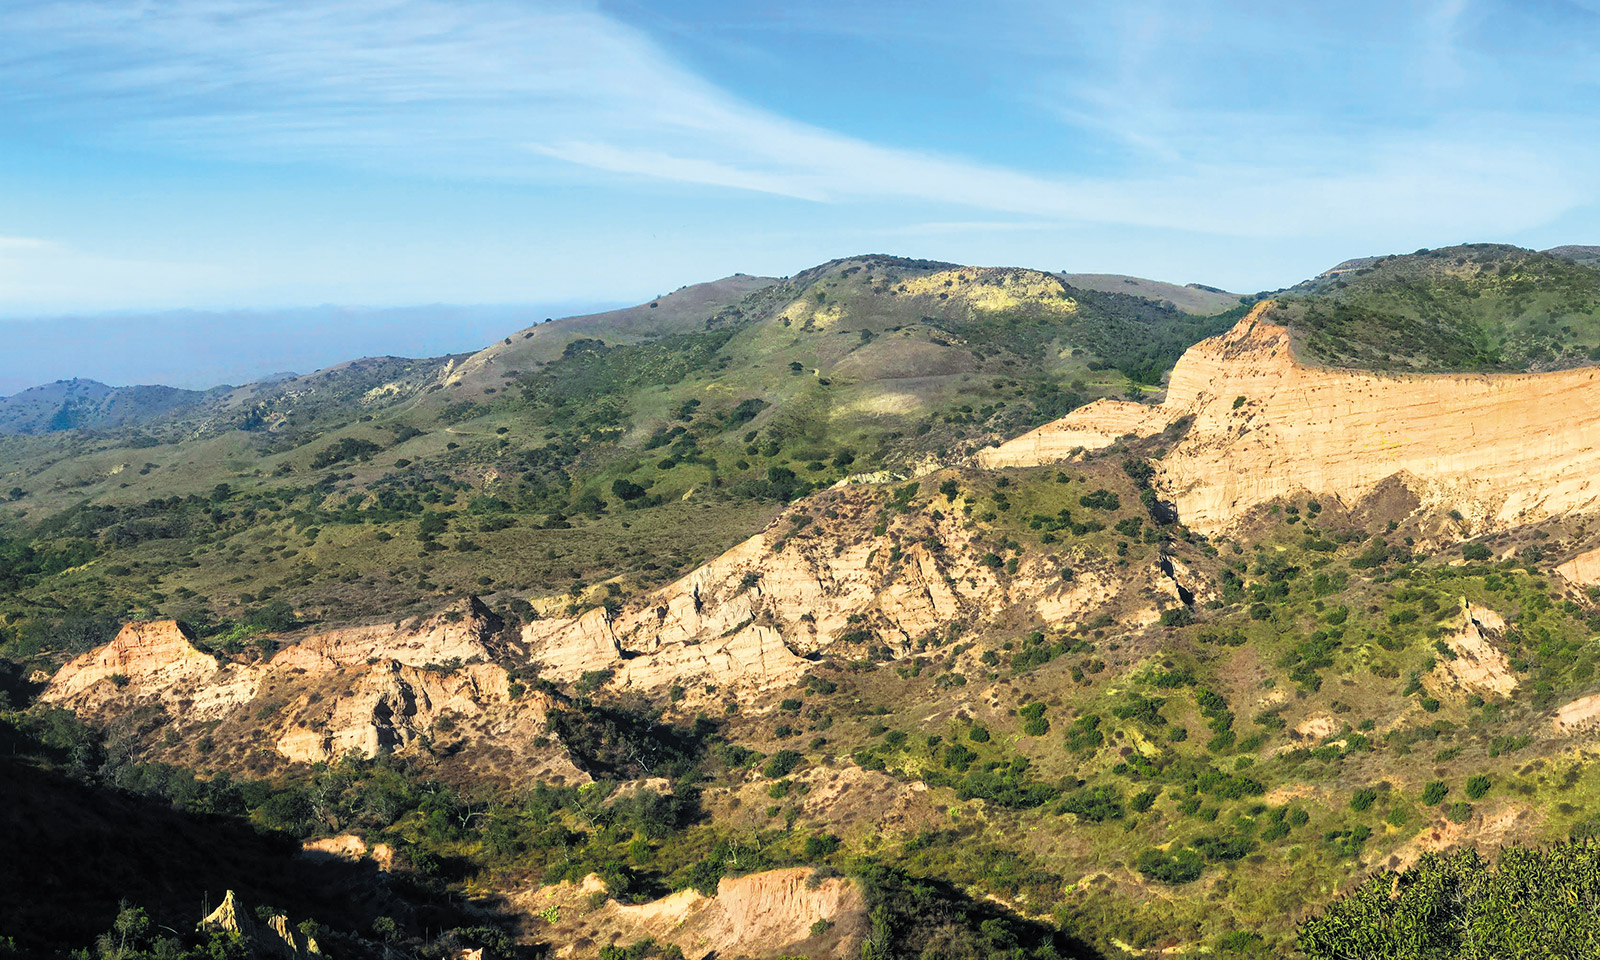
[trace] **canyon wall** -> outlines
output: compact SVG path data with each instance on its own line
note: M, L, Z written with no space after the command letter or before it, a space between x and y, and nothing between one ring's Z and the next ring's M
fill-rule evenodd
M1174 368L1166 398L1158 407L1102 400L980 455L980 463L991 468L1049 463L1112 444L1122 435L1151 436L1188 417L1193 420L1158 465L1157 488L1176 505L1183 523L1205 533L1221 532L1253 507L1279 498L1307 494L1332 496L1351 506L1389 479L1399 477L1429 509L1454 509L1485 527L1502 528L1600 506L1600 368L1583 368L1542 374L1464 375L1381 374L1310 367L1293 358L1288 329L1263 320L1271 302L1263 302L1229 332L1191 347Z

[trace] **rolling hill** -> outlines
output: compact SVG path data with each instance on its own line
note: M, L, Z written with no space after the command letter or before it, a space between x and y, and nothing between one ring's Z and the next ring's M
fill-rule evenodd
M1590 363L1600 357L1600 272L1587 260L1496 244L1473 244L1403 255L1349 261L1285 292L1280 319L1295 333L1297 347L1309 359L1335 366L1383 370L1450 371L1552 370Z
M535 324L468 356L364 360L293 379L223 391L122 426L77 427L1 437L0 726L22 776L76 809L161 811L158 837L254 829L273 839L240 847L262 882L237 886L298 916L310 907L279 885L316 878L292 857L339 850L360 876L385 875L306 928L353 957L485 948L491 956L1171 957L1368 957L1416 940L1447 956L1465 936L1525 938L1550 954L1598 932L1584 879L1600 823L1600 782L1588 755L1600 713L1600 505L1588 487L1596 457L1596 273L1575 254L1477 245L1352 261L1264 300L1145 281L861 255L781 278L729 277L606 314ZM63 950L116 923L120 866L64 919L24 898L6 907L49 917ZM148 906L176 925L194 886L164 875ZM1518 882L1549 922L1527 926L1496 907ZM1471 859L1507 844L1497 866ZM212 949L181 930L182 949Z

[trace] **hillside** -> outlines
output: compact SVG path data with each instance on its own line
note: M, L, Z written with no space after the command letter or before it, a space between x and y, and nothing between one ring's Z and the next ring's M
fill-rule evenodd
M12 490L18 558L11 581L28 585L10 603L15 630L89 613L166 612L224 634L269 598L287 602L308 620L347 621L427 610L449 597L477 593L551 609L597 602L595 591L633 591L667 582L765 525L781 502L858 474L913 471L930 458L958 456L1055 418L1093 397L1126 394L1132 380L1156 380L1186 344L1227 324L1128 295L1079 291L1046 274L867 257L835 261L780 282L738 277L686 289L629 310L537 325L466 358L365 360L271 384L236 389L213 402L112 437L77 431L0 439L0 490ZM30 649L60 648L42 636Z
M1195 283L1180 285L1117 274L1087 274L1063 272L1057 275L1069 286L1104 293L1119 293L1168 304L1181 311L1196 315L1211 315L1236 309L1244 298L1217 288Z
M1600 246L1590 245L1565 245L1552 248L1543 252L1559 257L1571 260L1587 266L1600 266Z
M485 947L489 956L1019 957L1348 956L1351 942L1393 943L1399 918L1490 909L1471 897L1385 906L1393 884L1460 875L1508 885L1470 855L1600 834L1600 782L1587 754L1600 716L1600 503L1593 490L1600 373L1581 358L1578 313L1547 361L1506 359L1591 272L1573 260L1501 246L1357 261L1268 300L1195 316L1158 284L1092 278L871 256L842 258L783 279L729 277L605 315L539 324L466 357L368 361L238 392L130 431L69 430L0 440L10 497L0 539L0 720L28 777L55 777L71 804L151 804L263 835L260 885L216 879L299 920L305 902L274 891L302 844L384 872L383 911L364 899L317 917L343 956ZM49 939L63 950L116 923L115 871ZM1501 860L1563 890L1588 861L1583 844ZM1462 355L1445 334L1505 328L1496 370L1440 371ZM163 879L148 908L175 919L190 888ZM1562 938L1592 933L1576 892Z
M1404 255L1351 260L1283 293L1281 310L1273 318L1294 331L1296 348L1309 360L1334 366L1381 370L1450 371L1533 371L1565 368L1591 363L1600 357L1600 273L1589 260L1495 244L1472 244Z
M0 434L34 434L70 430L98 431L133 426L149 420L169 417L199 406L217 394L160 386L136 386L115 388L90 380L71 380L35 387L0 399Z

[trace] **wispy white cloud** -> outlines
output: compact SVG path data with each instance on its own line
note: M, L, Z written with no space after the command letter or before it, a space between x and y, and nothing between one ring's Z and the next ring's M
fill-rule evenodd
M41 251L53 249L57 246L48 240L28 237L0 236L0 256L7 253Z
M970 220L955 220L951 221L930 221L883 227L876 231L882 236L934 236L950 234L993 233L1025 233L1063 230L1068 224L1058 221Z
M269 160L329 159L358 166L449 175L556 181L577 174L688 184L818 202L887 201L1061 220L1255 237L1366 230L1381 234L1424 224L1437 236L1505 234L1552 218L1594 197L1595 177L1575 148L1592 134L1556 121L1472 112L1444 113L1425 123L1346 135L1337 118L1284 120L1272 105L1194 111L1185 97L1193 69L1232 70L1229 58L1257 53L1291 64L1278 35L1218 39L1228 27L1173 5L1084 5L1094 19L1067 22L1067 28L1102 30L1080 44L1105 51L1084 56L1065 83L1061 118L1129 149L1126 169L1095 168L1070 155L1023 169L941 153L887 146L787 118L709 84L634 29L585 4L447 3L442 0L171 0L158 4L99 0L13 0L4 22L10 53L0 53L0 108L24 115L51 112L95 135L150 148ZM1453 57L1450 37L1466 0L1447 0L1436 9L1439 57ZM1209 58L1194 50L1195 38L1218 46Z

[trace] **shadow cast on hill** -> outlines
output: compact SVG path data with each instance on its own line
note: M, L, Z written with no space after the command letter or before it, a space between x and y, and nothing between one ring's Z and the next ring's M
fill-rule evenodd
M268 905L296 920L314 919L337 933L366 934L381 916L426 938L455 927L496 924L505 919L453 903L446 896L400 877L390 878L369 861L356 863L301 856L299 842L283 834L260 831L239 817L181 812L162 802L89 783L15 757L0 757L0 834L6 846L0 858L0 936L12 937L24 955L85 947L113 925L122 902L145 908L154 925L183 936L232 889L244 905Z

